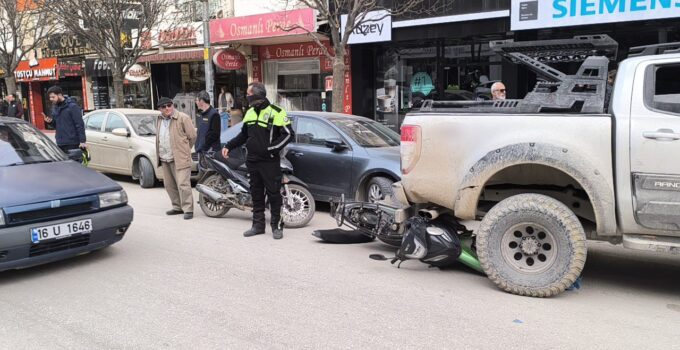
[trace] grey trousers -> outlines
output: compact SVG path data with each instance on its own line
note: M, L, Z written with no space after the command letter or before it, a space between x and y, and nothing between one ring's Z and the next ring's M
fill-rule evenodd
M175 162L162 162L163 176L164 187L170 198L173 210L181 210L185 213L189 212L193 213L193 195L191 185L191 168L181 169L176 169Z

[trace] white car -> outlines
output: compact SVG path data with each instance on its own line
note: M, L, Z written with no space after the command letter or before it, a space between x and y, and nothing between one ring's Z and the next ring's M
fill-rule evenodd
M131 176L140 183L141 187L146 188L152 187L156 184L157 180L162 181L162 170L157 165L155 137L156 133L156 120L160 113L156 110L134 109L103 109L87 113L84 118L88 148L90 152L91 160L88 167L101 172ZM192 153L194 164L192 168L192 178L198 177L198 154Z

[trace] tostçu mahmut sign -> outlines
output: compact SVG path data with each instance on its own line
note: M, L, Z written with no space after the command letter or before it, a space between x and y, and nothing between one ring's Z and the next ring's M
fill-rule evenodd
M680 17L680 0L513 0L511 8L511 30L519 30L571 26L593 24L658 19Z

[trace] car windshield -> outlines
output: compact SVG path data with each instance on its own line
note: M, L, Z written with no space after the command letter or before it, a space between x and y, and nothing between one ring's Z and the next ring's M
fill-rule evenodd
M135 114L131 115L127 115L128 118L133 127L136 134L142 136L152 136L156 135L155 123L157 119L157 115L153 114L142 115L140 114Z
M28 164L62 161L67 159L66 155L50 140L46 136L30 125L23 123L0 123L0 167Z
M383 125L375 121L350 118L337 118L330 121L361 146L364 147L381 147L400 146L400 135Z

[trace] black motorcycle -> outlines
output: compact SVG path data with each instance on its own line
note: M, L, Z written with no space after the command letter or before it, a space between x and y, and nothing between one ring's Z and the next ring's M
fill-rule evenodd
M215 154L205 154L203 158L205 171L196 186L199 196L199 203L202 210L208 217L223 217L232 207L245 211L251 211L253 206L247 171L244 163L232 161L223 162L216 158ZM281 160L281 168L283 173L282 188L283 205L281 214L284 222L284 227L293 228L305 227L311 220L315 212L315 204L314 199L306 184L293 175L293 165L283 156Z

